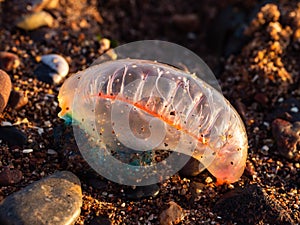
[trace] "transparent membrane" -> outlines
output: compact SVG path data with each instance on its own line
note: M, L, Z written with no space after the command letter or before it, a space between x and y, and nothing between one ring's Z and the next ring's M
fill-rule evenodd
M206 168L221 182L236 182L244 171L247 152L247 138L244 126L238 114L220 92L220 89L212 88L214 77L209 79L210 84L199 78L199 73L212 74L202 59L196 76L172 66L173 58L168 61L161 57L159 62L144 59L151 59L149 55L142 56L142 51L135 47L143 59L120 59L108 60L107 54L97 61L93 66L70 77L63 85L59 94L59 102L62 109L61 117L71 116L75 138L78 146L85 160L101 175L115 182L128 185L148 185L160 182L170 177L182 168L192 156L201 162L200 166L202 170ZM161 47L158 53L167 48L174 45L170 44L165 47ZM176 52L180 51L184 55L181 46ZM188 61L184 58L183 62L188 65ZM127 51L125 55L130 56ZM163 46L167 45L163 41Z

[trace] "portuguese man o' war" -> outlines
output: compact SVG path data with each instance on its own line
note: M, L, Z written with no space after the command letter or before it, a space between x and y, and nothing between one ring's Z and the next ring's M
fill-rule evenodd
M201 163L202 169L206 169L217 179L217 183L234 183L241 177L245 167L248 147L246 131L240 116L220 92L196 76L166 64L150 60L132 59L120 59L106 62L92 66L72 76L65 81L59 92L59 104L62 110L58 115L66 120L72 118L77 143L82 154L92 168L105 177L124 184L150 184L167 178L175 173L184 166L188 159L182 160L177 159L178 154L196 158ZM130 160L124 163L121 158L117 159L118 152L127 153L133 155L142 155L148 152L162 151L171 153L166 159L156 160L155 156L146 164L138 167L130 164ZM135 179L137 183L130 181Z

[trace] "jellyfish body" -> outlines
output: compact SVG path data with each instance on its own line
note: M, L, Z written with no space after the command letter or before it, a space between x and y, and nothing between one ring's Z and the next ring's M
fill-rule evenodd
M71 118L78 122L78 126L88 134L93 136L93 141L99 145L99 152L108 149L115 149L119 151L136 151L163 150L181 153L195 158L200 161L203 169L207 168L210 173L216 177L218 183L232 183L237 181L244 171L247 154L247 137L243 123L238 114L221 93L197 77L168 65L146 60L124 59L107 62L93 66L70 77L61 87L59 95L59 103L62 110L58 115L63 118ZM89 157L86 151L83 155L97 171L97 162Z

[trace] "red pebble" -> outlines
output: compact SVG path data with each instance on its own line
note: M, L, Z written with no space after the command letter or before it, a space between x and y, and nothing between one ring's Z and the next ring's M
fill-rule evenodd
M2 69L6 71L9 71L16 68L20 65L20 61L19 57L15 54L8 52L0 52L0 69Z
M0 174L0 186L6 186L15 184L20 182L22 178L23 175L21 171L16 169L11 169L7 167L5 167L3 171Z

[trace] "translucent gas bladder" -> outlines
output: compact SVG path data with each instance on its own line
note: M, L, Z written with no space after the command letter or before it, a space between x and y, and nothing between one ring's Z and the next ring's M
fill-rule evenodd
M199 78L186 72L165 64L153 61L134 59L120 59L106 62L93 66L70 77L63 85L59 94L59 103L62 110L59 115L61 118L72 117L74 133L80 150L83 156L91 166L99 173L109 179L123 184L134 185L146 185L159 182L171 176L183 167L192 156L201 162L202 169L207 168L212 175L216 177L219 183L231 183L237 181L244 171L247 154L247 138L244 126L238 114L220 92ZM171 152L164 160L156 161L152 153L159 150ZM134 164L135 156L139 156L144 163Z

